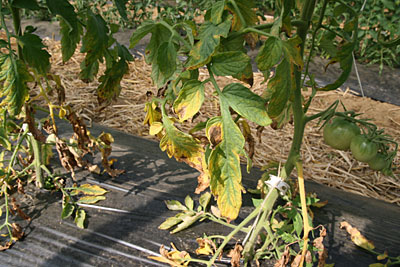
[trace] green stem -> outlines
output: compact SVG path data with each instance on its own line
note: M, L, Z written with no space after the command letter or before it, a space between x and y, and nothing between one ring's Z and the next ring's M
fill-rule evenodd
M236 228L236 226L232 224L230 224L224 221L217 218L211 214L207 212L208 213L204 213L208 216L206 218L219 224L221 224L230 228ZM248 229L241 229L242 232L248 233Z
M32 136L29 137L32 146L34 157L34 165L36 177L36 186L40 188L43 188L44 184L44 180L42 175L41 166L41 150L40 145L41 147L41 142L38 141Z

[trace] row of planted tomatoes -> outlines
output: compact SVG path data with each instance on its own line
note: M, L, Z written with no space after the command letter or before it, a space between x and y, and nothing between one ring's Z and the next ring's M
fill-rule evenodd
M333 148L346 151L350 149L353 156L357 161L368 163L370 168L377 171L381 171L385 174L390 174L391 172L393 159L397 151L397 144L386 135L383 134L383 130L377 130L376 126L364 120L358 120L350 116L337 116L330 122L326 124L323 131L324 142ZM396 145L395 151L390 149L390 145L391 143ZM360 124L361 128L357 125L357 123Z

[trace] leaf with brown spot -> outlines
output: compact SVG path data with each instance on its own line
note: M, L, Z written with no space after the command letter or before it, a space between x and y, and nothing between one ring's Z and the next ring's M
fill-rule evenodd
M195 251L197 255L212 255L214 254L216 250L216 246L214 242L211 240L207 238L197 238L196 241L198 243L199 247Z
M82 118L78 117L75 112L70 111L70 112L66 117L72 125L74 133L74 139L77 140L78 144L78 148L82 150L85 153L89 152L88 146L92 146L92 141L89 136L88 133L86 126Z
M4 245L0 245L0 251L3 251L9 249L13 243L14 242L10 241L8 242L3 246Z
M178 116L180 121L184 121L188 119L193 117L200 109L203 103L204 99L204 87L203 83L197 80L190 80L184 84L180 91L178 96L173 105L175 112Z
M213 117L207 121L206 128L206 135L212 146L212 148L213 148L219 144L222 140L222 118L220 117Z
M290 259L290 250L289 246L286 246L285 249L284 253L282 254L280 259L275 263L274 267L285 267L288 263Z
M24 220L30 221L32 219L27 215L20 209L20 205L16 203L16 199L14 197L12 198L11 199L11 209L16 212L17 212L18 216Z
M373 243L369 240L364 237L357 228L351 226L348 222L344 221L340 223L340 228L343 229L343 228L349 233L354 244L355 244L358 246L367 250L373 250L375 247Z
M160 248L160 252L161 256L148 256L148 258L161 262L169 264L172 266L177 267L184 267L188 266L191 258L189 254L185 251L178 251L173 243L171 243L172 248L173 246L173 251L169 251L163 247L165 246L163 244Z
M231 258L231 260L230 262L232 267L240 267L241 252L243 251L243 247L239 244L236 243L234 249L230 250L227 256Z
M12 236L14 241L22 239L25 233L24 232L22 228L19 224L15 223L13 223L11 224L12 228Z
M325 227L322 226L321 230L320 228L320 236L313 241L313 245L318 251L318 267L324 267L326 263L326 260L328 256L328 253L324 245L323 244L324 237L326 236L326 231Z

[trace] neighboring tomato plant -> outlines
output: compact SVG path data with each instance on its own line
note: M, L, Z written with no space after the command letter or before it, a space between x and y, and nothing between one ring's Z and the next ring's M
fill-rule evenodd
M331 123L329 123L324 127L323 134L324 141L333 148L341 150L347 150L350 148L350 144L353 138L354 137L360 134L360 129L356 124L341 117L335 117Z
M352 139L350 146L351 151L354 158L358 160L358 161L365 162L371 161L377 154L378 150L378 145L371 140L365 135L358 135Z

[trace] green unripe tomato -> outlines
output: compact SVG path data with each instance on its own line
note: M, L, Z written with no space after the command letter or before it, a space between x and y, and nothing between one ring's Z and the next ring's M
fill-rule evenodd
M378 152L374 158L372 160L368 161L368 164L371 169L376 171L380 171L382 170L389 165L388 160L387 160L385 155L381 153Z
M362 162L368 162L372 160L377 154L378 150L378 145L375 143L371 141L364 135L358 135L353 138L350 145L350 148L354 158Z
M356 124L345 119L340 117L336 117L333 121L325 126L323 131L323 135L325 143L335 149L344 150L349 150L351 141L354 137L360 134L360 129Z

